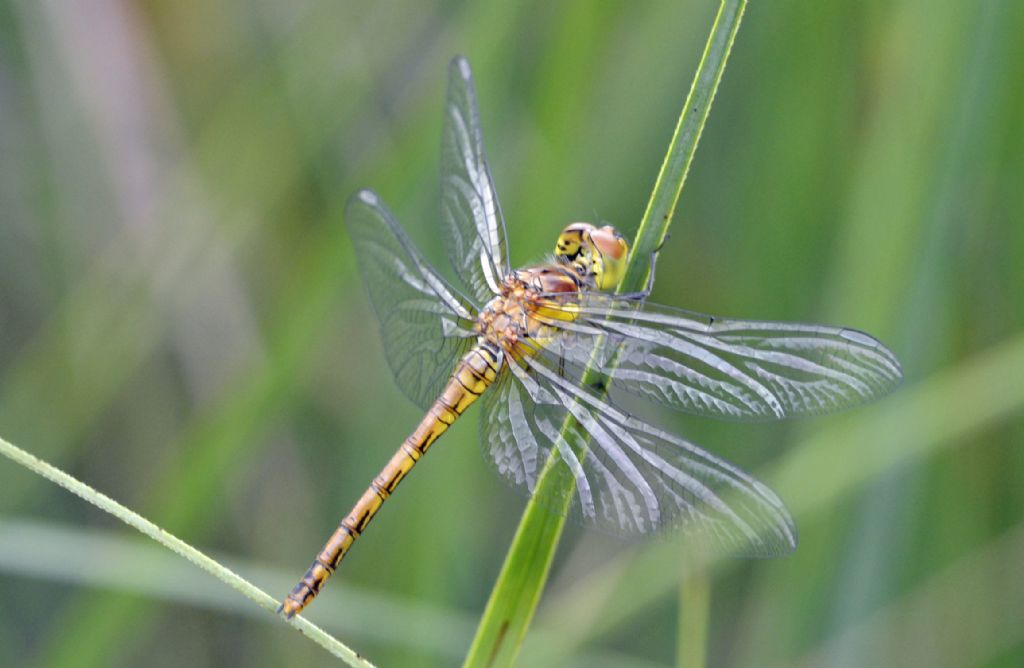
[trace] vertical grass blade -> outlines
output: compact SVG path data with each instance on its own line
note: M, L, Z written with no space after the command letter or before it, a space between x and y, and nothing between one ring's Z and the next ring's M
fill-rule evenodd
M212 575L271 613L275 613L278 601L251 583L190 545L169 533L145 518L61 470L0 438L0 453L8 458L69 491L122 521ZM315 625L299 616L288 622L296 629L335 656L354 668L373 668L371 664L354 651Z
M649 258L664 240L742 18L747 0L722 0L699 65L632 247L632 251L619 291L634 292L643 288L650 270ZM465 668L475 668L510 665L514 662L543 590L565 520L531 500L528 504L487 605L464 664ZM563 484L557 476L541 474L535 496L550 495L552 486ZM546 498L571 498L571 493ZM584 383L593 375L589 370L584 375Z
M705 563L697 563L682 574L679 596L679 610L676 665L680 668L705 668L707 661L708 629L709 625L711 594L711 578L709 565Z

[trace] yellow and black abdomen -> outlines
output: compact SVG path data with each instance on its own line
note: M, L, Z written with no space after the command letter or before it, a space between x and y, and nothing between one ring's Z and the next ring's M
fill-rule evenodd
M493 383L504 362L503 352L491 343L481 342L463 356L437 399L411 435L407 438L336 529L303 577L280 606L279 611L290 618L305 608L319 592L340 563L358 537L366 528L386 500L429 448L468 407Z

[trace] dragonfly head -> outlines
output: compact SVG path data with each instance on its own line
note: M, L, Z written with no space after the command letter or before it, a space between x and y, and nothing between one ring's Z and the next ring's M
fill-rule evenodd
M577 222L569 225L563 230L558 239L555 251L558 261L571 265L586 279L592 279L599 290L613 290L622 278L628 253L628 244L619 232L612 226L597 227L589 223Z

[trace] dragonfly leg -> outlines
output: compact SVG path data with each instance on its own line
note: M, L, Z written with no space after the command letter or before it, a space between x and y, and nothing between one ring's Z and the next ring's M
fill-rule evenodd
M628 293L624 293L620 296L638 301L643 301L650 295L653 290L654 279L655 277L657 256L665 243L664 239L660 245L650 254L650 269L646 285L642 290Z

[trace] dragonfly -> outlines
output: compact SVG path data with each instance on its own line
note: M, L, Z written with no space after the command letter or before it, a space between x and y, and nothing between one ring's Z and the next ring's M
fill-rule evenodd
M473 404L483 397L480 439L488 461L503 479L533 495L543 474L564 478L541 503L622 536L646 535L668 527L683 527L703 541L738 554L765 557L788 553L796 547L795 523L777 494L742 469L624 409L630 396L693 414L733 420L769 420L826 413L868 402L890 391L903 377L897 357L874 337L854 329L813 324L733 320L647 303L654 272L654 255L646 289L635 294L615 294L631 249L615 228L577 222L564 227L548 260L528 268L511 268L504 220L485 155L474 83L468 61L458 56L450 63L443 132L441 171L441 233L461 291L440 275L419 252L376 193L365 189L351 196L344 214L364 283L379 320L383 348L397 384L426 414L337 527L304 575L278 609L289 618L302 611L318 593L385 502L433 444ZM593 370L603 381L590 383Z

